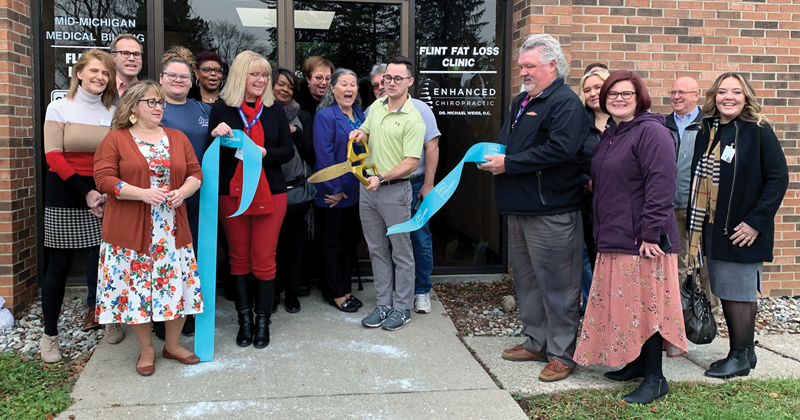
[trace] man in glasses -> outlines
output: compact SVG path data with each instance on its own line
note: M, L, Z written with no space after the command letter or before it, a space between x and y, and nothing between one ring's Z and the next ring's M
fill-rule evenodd
M519 52L519 71L525 90L513 100L511 110L498 136L498 143L508 146L506 154L487 156L488 162L479 166L495 175L495 195L499 212L508 216L508 245L525 341L503 352L502 357L513 362L535 361L548 362L538 377L541 381L551 382L563 379L573 371L577 363L573 361L579 317L583 254L583 235L581 209L583 202L583 187L581 157L583 145L592 124L579 98L565 83L569 78L567 63L559 42L551 36L537 33L524 41Z
M115 62L116 66L116 85L119 99L129 86L138 81L138 75L142 68L142 59L143 49L141 44L134 34L120 34L112 42L110 46L110 51Z
M698 82L690 77L681 77L674 81L671 89L668 93L673 112L667 116L665 125L670 131L673 136L677 152L677 170L676 193L674 199L674 206L681 244L681 251L678 257L678 271L683 275L688 275L687 258L689 247L689 238L686 232L687 211L691 187L690 181L692 168L691 167L696 137L702 128L702 121L704 114L697 104L701 94ZM701 267L699 279L704 288L712 306L712 312L717 315L721 315L720 300L710 291L706 266Z
M412 62L407 57L397 56L390 60L383 78L387 96L374 102L368 115L360 128L352 131L348 137L369 145L371 153L367 161L376 165L379 172L368 177L369 185L360 187L359 204L362 227L369 250L377 296L377 306L362 321L363 326L370 328L382 326L384 330L395 331L410 321L414 295L414 255L409 233L399 233L386 236L386 231L389 226L408 221L411 216L412 188L409 181L412 174L418 167L426 128L420 112L410 103L409 87L414 83Z
M412 218L416 213L415 208L418 202L422 201L433 188L435 175L438 164L439 153L438 142L441 135L433 112L427 104L417 99L412 98L411 102L421 115L425 126L424 144L417 169L412 174L410 179L412 190L411 212ZM415 264L414 309L417 313L431 313L430 293L432 283L430 278L433 267L432 237L428 222L423 227L410 233L413 248ZM372 68L370 75L374 94L378 98L384 98L387 94L383 78L386 72L386 64L378 64ZM369 114L369 107L365 113Z

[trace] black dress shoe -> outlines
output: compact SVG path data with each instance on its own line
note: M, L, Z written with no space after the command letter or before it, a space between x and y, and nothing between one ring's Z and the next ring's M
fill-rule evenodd
M608 372L604 374L604 378L613 382L624 383L634 381L645 377L646 373L643 364L637 360L628 364L621 369L617 371Z
M185 336L190 337L195 335L195 316L193 315L189 315L185 317L187 318L186 319L182 329L182 334Z
M648 404L668 394L669 390L668 384L666 378L654 376L655 375L646 374L642 382L638 388L629 394L622 397L624 401L631 404Z
M284 299L284 303L286 311L290 313L298 313L301 309L300 302L297 296L287 293Z
M747 358L751 369L755 369L757 362L757 357L754 349L754 345L746 347L747 354ZM714 368L727 360L727 356L726 358L721 359L714 362L710 365L710 368Z
M163 321L161 322L153 321L153 332L155 333L156 337L162 340L166 339L165 338L165 326Z
M341 311L349 313L353 313L357 312L359 308L356 303L352 300L348 299L343 302L341 306L337 304L334 299L329 299L328 301L330 305L335 307Z
M350 295L348 299L346 300L354 302L357 308L361 308L363 306L363 302L361 301L353 295Z
M306 297L310 295L310 289L308 286L304 286L300 285L298 291L297 296L300 297Z
M737 376L748 376L750 371L750 363L747 357L747 350L736 351L732 350L729 353L728 357L719 364L711 368L704 373L707 377L725 379Z

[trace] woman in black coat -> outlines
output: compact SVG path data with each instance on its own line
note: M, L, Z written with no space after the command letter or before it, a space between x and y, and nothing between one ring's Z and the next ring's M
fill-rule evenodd
M708 377L721 378L747 376L756 363L754 348L754 331L757 308L756 293L761 291L762 262L773 260L774 230L774 218L788 187L788 167L778 139L762 114L753 89L740 73L726 73L718 77L708 92L704 112L703 130L696 140L693 163L691 215L688 219L690 239L690 266L696 266L705 254L708 261L709 282L712 292L720 298L730 337L730 351L726 358L713 363L705 373ZM719 174L718 185L713 178L714 172Z

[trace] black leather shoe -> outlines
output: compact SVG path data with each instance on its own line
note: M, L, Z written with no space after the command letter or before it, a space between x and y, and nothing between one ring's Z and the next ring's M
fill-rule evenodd
M240 347L246 347L251 345L253 341L253 316L252 307L250 303L250 288L251 278L249 274L246 275L239 275L235 276L235 291L234 302L238 317L239 329L236 338L236 344Z
M306 297L310 295L310 288L307 286L305 286L301 285L300 287L299 285L297 296L300 297Z
M648 404L668 394L669 390L668 384L666 378L654 376L655 375L646 374L641 384L637 389L623 397L624 401L631 404Z
M725 379L737 376L748 376L750 371L750 363L747 357L747 351L745 350L737 351L731 350L727 358L717 365L712 367L704 373L708 377Z
M350 295L348 299L348 301L353 301L355 304L357 308L361 308L363 306L363 302L361 301L353 295Z
M193 315L187 315L182 330L182 334L185 336L190 337L195 335L195 316Z
M747 346L746 352L747 350L747 357L751 370L756 368L757 362L757 357L754 349L755 345ZM727 356L726 358L721 359L714 362L710 365L710 368L713 368L721 364L727 360Z
M255 288L255 332L253 338L253 347L260 349L267 347L270 342L270 329L269 331L271 312L271 305L273 304L275 293L275 280L263 280L254 278Z
M162 340L165 340L165 327L164 322L161 322L153 321L153 332L155 333L156 337Z
M284 298L284 303L286 311L290 313L298 313L301 309L300 302L297 296L287 293Z
M338 309L343 312L352 313L357 312L359 308L354 301L348 299L342 302L342 306L338 305L334 299L329 299L328 301L330 305Z
M643 364L637 360L628 364L621 369L617 371L608 372L604 374L604 378L613 382L624 383L634 381L645 377L646 373Z

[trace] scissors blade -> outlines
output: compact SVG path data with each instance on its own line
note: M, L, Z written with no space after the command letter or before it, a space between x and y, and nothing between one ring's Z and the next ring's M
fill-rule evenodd
M324 168L308 177L308 181L312 183L319 183L333 179L352 172L352 164L348 161L340 163Z

